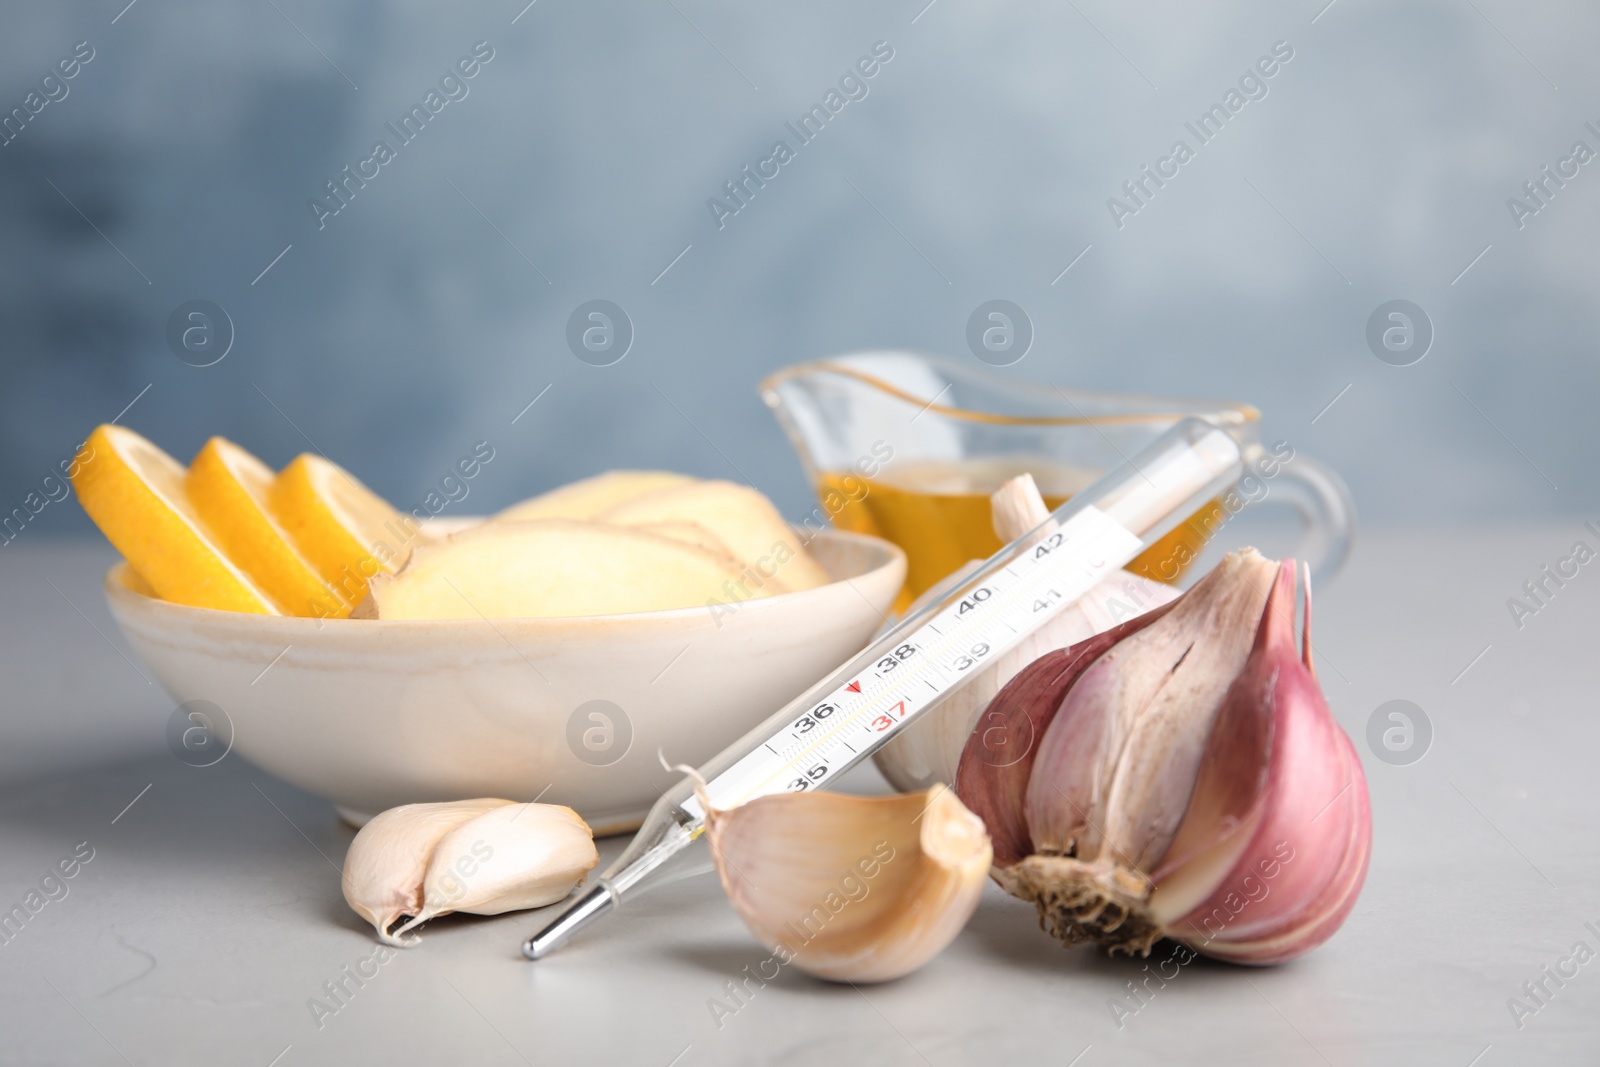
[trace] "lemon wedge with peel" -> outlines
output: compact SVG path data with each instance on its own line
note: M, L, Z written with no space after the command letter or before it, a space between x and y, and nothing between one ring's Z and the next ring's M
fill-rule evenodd
M398 571L422 536L415 518L401 513L339 466L316 454L301 454L275 478L268 497L277 522L287 531L296 547L326 582L353 604L363 597L369 580L379 573Z
M233 563L210 533L186 492L184 467L164 451L130 429L108 424L96 428L86 442L91 457L81 464L72 481L84 509L109 540L162 599L191 606L264 614L283 614L273 598L244 571Z
M298 550L271 511L269 496L275 473L254 455L222 437L212 437L192 461L185 481L189 499L219 546L290 614L324 618L343 618L353 605L342 598Z

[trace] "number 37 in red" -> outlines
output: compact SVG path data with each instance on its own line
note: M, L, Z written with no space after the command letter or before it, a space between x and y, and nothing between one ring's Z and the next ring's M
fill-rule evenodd
M874 718L870 724L875 732L882 732L888 729L895 721L894 716L898 713L902 718L905 713L905 702L902 700L889 709L887 713Z

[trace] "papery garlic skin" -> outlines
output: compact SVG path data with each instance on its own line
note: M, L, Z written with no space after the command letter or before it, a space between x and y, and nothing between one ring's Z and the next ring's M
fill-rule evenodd
M954 784L963 748L976 728L992 728L992 724L980 724L980 718L1001 689L1024 668L1053 650L1068 648L1131 619L1177 600L1179 589L1123 571L1103 580L1076 602L1068 606L1010 650L997 657L956 692L912 720L874 755L874 762L893 787L902 792L922 791L939 784ZM1036 529L1038 540L1051 534L1057 526L1030 473L1006 481L990 498L994 530L1002 542L1009 543ZM963 579L964 570L926 592L908 609L909 613L938 598Z
M590 827L570 807L532 803L502 806L457 825L441 838L429 859L423 883L423 904L397 933L402 934L431 919L454 912L490 915L545 906L566 898L599 860Z
M514 803L505 799L485 798L455 802L410 804L387 810L369 820L356 835L347 852L341 880L342 893L350 907L373 925L381 942L402 948L413 943L388 932L401 916L417 914L423 903L423 883L429 860L438 842L455 827L483 813Z
M1000 712L1044 726L1033 764L998 767L984 760L978 734L970 739L958 773L957 790L996 834L996 879L1012 894L1035 903L1043 927L1067 944L1094 940L1116 951L1146 953L1157 938L1171 936L1212 957L1257 964L1276 963L1312 949L1336 931L1353 905L1364 877L1370 846L1370 810L1364 777L1353 746L1330 714L1310 668L1310 644L1296 657L1293 630L1295 575L1291 561L1276 566L1248 550L1229 557L1164 614L1101 652L1097 645L1068 650L1062 664L1095 655L1094 663L1066 681L1066 694L1055 708L1027 671L995 700Z
M714 861L729 899L751 932L782 961L818 978L855 983L888 981L918 969L952 941L977 907L993 855L983 825L948 788L936 787L924 793L869 798L822 792L763 796L730 810L710 810L705 821Z

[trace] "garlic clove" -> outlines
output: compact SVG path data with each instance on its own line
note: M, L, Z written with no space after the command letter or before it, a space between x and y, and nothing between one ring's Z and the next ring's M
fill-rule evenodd
M921 793L869 798L822 792L765 796L726 811L714 810L707 815L707 833L719 875L734 907L753 934L782 960L815 977L844 982L881 982L903 976L923 965L954 939L978 905L993 854L982 823L944 786Z
M1009 543L1038 528L1037 540L1057 530L1059 524L1051 520L1052 511L1044 500L1031 474L1026 472L1007 481L991 497L991 522L996 535L1004 543Z
M410 804L390 809L372 818L358 832L347 851L341 881L344 896L350 907L374 926L381 941L398 947L412 943L389 933L390 928L402 915L415 915L423 905L423 883L429 859L440 839L460 824L493 809L512 804L509 800L485 798L455 802Z
M1316 877L1321 883L1315 895L1296 906L1286 898L1273 898L1271 909L1258 912L1256 923L1237 922L1214 935L1210 924L1220 921L1215 909L1196 913L1176 926L1176 934L1210 957L1251 965L1269 965L1289 960L1321 945L1339 929L1355 905L1369 865L1371 833L1369 801L1364 780L1337 801L1347 831L1341 841L1326 834L1309 834L1294 845L1296 857L1309 855L1320 860L1337 856L1337 864L1322 862L1306 867L1300 881L1311 884ZM1322 819L1333 818L1332 808Z
M999 736L996 723L984 714L1000 691L1024 668L1054 650L1068 648L1127 621L1175 601L1180 594L1176 588L1123 571L1108 578L992 662L954 694L918 716L873 756L875 763L893 787L902 792L922 791L935 784L954 784L964 747L975 730L983 729L991 737ZM991 514L995 532L1007 544L1035 530L1037 540L1054 531L1050 510L1029 473L1008 481L991 496ZM907 613L943 596L982 562L973 560L967 568L926 592ZM1035 742L1043 731L1030 735Z
M1140 872L1152 870L1166 853L1186 809L1216 711L1247 658L1270 586L1273 563L1250 549L1227 557L1157 620L1115 644L1078 678L1042 739L1025 805L1029 831L1037 851Z
M1281 564L1249 662L1219 715L1218 730L1195 784L1195 800L1175 843L1178 866L1150 899L1151 915L1210 956L1257 964L1277 962L1315 947L1336 930L1352 906L1364 878L1370 850L1370 809L1364 775L1352 744L1333 718L1308 667L1309 643L1298 655L1294 646L1293 617L1296 578L1292 563ZM1216 832L1246 802L1242 781L1256 786L1233 843L1224 841L1201 866L1209 878L1187 874L1182 847ZM1246 733L1267 743L1254 757L1260 770L1227 766L1240 761L1226 751L1231 741ZM1226 731L1229 721L1255 724ZM1230 854L1227 865L1218 862L1222 852Z
M455 912L489 915L544 906L564 899L599 861L591 829L570 807L532 803L501 806L455 826L439 840L428 862L423 884L423 904L397 933L403 934L435 917Z
M1277 963L1308 951L1332 936L1353 908L1370 859L1371 815L1365 779L1354 746L1330 713L1311 669L1309 638L1296 651L1293 616L1297 577L1292 560L1275 565L1249 550L1229 558L1156 621L1115 644L1069 685L1057 711L1026 708L1035 721L1048 723L1021 804L1032 854L996 870L996 879L1012 894L1035 903L1044 927L1066 943L1095 940L1115 951L1146 953L1157 938L1171 935L1210 957L1257 965ZM971 802L992 825L1008 827L1017 815L1017 786L997 790L978 768ZM957 786L968 788L971 744ZM1243 634L1250 638L1242 664L1235 661Z
M1010 679L982 712L967 738L954 777L957 794L983 821L993 841L995 868L1008 868L1035 851L1026 819L1027 788L1039 750L1038 742L1050 726L1068 690L1083 672L1119 641L1161 617L1168 609L1164 606L1065 649L1058 649L1043 655ZM1088 752L1095 746L1076 738Z
M1207 743L1196 770L1188 806L1165 856L1151 877L1159 885L1150 905L1162 921L1175 921L1196 905L1238 860L1261 825L1277 733L1272 708L1276 675L1263 673L1258 659L1264 640L1276 644L1279 632L1267 620L1282 611L1280 583L1274 582L1258 626L1250 658L1218 707Z

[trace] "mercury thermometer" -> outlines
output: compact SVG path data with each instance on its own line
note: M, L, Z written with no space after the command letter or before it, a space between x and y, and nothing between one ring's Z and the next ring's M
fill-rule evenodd
M700 768L706 796L715 808L723 811L764 795L815 790L873 754L917 717L950 695L992 661L1130 561L1156 539L1231 487L1244 474L1244 449L1231 435L1203 419L1187 418L1052 512L1057 529L1040 539L1035 530L1004 547L941 598L912 614ZM562 914L522 945L529 960L543 959L575 934L650 885L671 880L680 864L667 865L702 835L706 812L687 779L667 791L653 807L631 844L597 881Z

